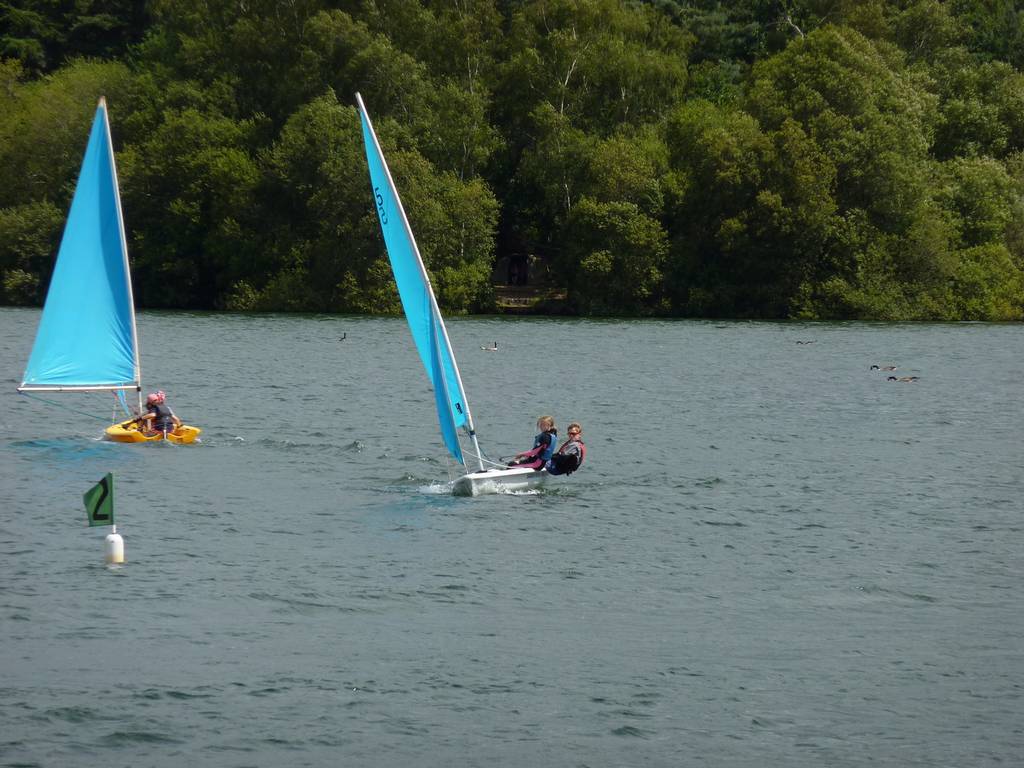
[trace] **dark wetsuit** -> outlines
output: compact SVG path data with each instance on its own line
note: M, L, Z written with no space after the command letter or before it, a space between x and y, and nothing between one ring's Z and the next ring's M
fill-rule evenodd
M580 467L584 460L586 451L585 446L581 440L569 440L561 446L548 463L546 467L551 474L570 474Z
M174 415L170 408L165 404L160 403L156 404L150 404L148 414L155 415L152 422L154 430L162 432L171 432L175 429Z

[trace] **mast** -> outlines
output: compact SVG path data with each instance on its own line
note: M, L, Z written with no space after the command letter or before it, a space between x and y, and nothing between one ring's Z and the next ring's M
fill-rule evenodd
M141 368L135 308L125 227L119 189L119 184L108 113L105 96L101 96L97 107L102 109L107 140L108 156L115 192L115 200L123 261L127 295L131 316L132 341L133 347L135 383L138 405L138 412L142 414L142 403Z

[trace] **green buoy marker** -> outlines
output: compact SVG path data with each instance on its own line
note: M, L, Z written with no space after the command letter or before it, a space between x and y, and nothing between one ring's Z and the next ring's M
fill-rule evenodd
M123 538L117 533L114 521L114 479L112 473L108 473L96 485L84 494L83 498L88 516L89 526L111 525L111 532L105 538L105 560L107 564L120 564L124 562L124 547Z

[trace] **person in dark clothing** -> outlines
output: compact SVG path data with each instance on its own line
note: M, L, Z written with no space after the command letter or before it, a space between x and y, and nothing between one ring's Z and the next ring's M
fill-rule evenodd
M569 438L553 455L546 465L548 472L555 475L570 474L578 469L582 464L585 457L586 449L581 437L582 431L581 425L575 421L568 425L568 434Z
M165 394L162 390L147 396L147 412L140 417L142 431L148 434L159 432L166 434L173 431L182 423L165 402Z

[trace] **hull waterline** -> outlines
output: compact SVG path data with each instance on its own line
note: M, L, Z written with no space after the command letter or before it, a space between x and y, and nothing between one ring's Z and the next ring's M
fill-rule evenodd
M458 496L475 496L494 493L512 493L525 491L537 488L545 482L549 476L548 471L525 468L508 468L487 470L469 473L459 478L454 482L452 492Z
M161 431L150 434L141 431L133 425L115 424L105 429L105 436L107 440L120 443L133 443L156 442L164 439L164 435ZM166 435L167 441L179 444L188 444L193 443L201 432L200 428L187 425L182 425Z

